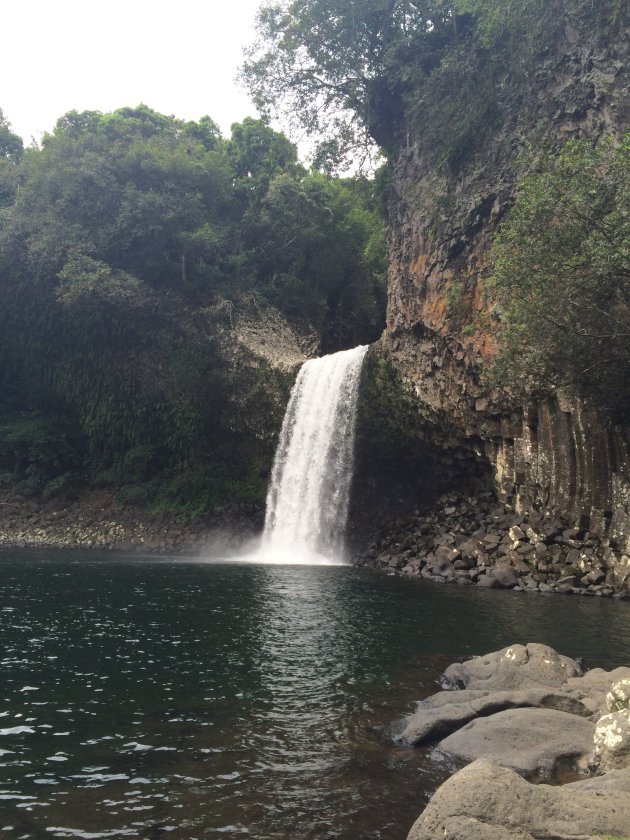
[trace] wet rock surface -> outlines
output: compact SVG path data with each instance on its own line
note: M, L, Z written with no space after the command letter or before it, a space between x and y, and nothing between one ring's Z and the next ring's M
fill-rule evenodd
M630 831L630 720L629 700L630 668L621 667L608 672L598 668L583 674L578 662L561 655L545 644L516 645L448 667L440 681L448 688L420 702L416 713L408 719L399 740L413 746L437 742L435 753L457 763L472 761L441 786L410 832L408 840L442 837L460 840L494 840L498 838L584 838L627 835ZM591 775L558 787L557 783ZM556 782L552 786L530 782Z
M455 663L447 668L442 678L443 682L455 688L462 688L488 690L503 690L545 687L561 687L570 677L580 677L583 671L575 660L559 654L548 646L536 643L525 645L514 645L499 651L469 660L463 663Z
M457 730L473 719L492 715L505 710L529 707L551 709L582 717L590 717L590 710L581 701L563 693L536 688L516 691L478 692L458 692L454 697L449 691L441 694L451 694L449 701L436 708L431 706L431 702L437 695L420 704L417 712L409 720L401 736L401 740L413 746L432 741ZM460 694L468 695L473 694L482 695L470 700L461 698Z
M444 495L430 511L415 511L413 515L393 521L372 543L365 553L355 558L356 564L379 568L391 574L422 577L436 582L536 592L605 597L630 597L630 559L616 541L600 537L543 514L520 515L507 505L498 502L492 493L473 496Z

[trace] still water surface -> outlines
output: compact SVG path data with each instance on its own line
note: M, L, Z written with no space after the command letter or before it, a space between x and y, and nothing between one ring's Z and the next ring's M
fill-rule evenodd
M0 557L0 829L2 838L226 838L348 840L404 840L409 827L447 771L425 750L406 750L392 743L393 726L422 697L436 690L435 679L450 661L518 642L541 641L596 665L613 666L630 662L630 605L602 600L538 596L433 585L345 567L274 566L76 555L6 554Z

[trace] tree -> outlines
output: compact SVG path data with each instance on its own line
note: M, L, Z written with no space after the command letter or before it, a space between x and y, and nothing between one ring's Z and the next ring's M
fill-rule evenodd
M39 272L56 275L72 251L80 251L156 286L171 286L212 273L201 256L187 262L187 245L192 234L211 221L220 226L229 215L231 202L231 169L220 141L214 134L216 126L207 118L196 126L157 113L143 105L106 114L71 111L58 121L53 133L44 136L41 150L28 149L21 164L22 189L10 216L28 237L28 257L32 277Z
M280 172L295 175L304 171L298 164L296 146L288 140L284 134L274 131L264 121L247 117L240 123L234 123L231 127L231 138L227 145L227 151L236 175L236 185L249 197L248 202L263 195L268 189L272 178Z
M408 71L429 73L439 60L441 49L454 30L455 20L453 4L447 0L291 0L287 2L266 2L258 14L258 41L248 52L241 74L262 114L278 111L292 124L300 124L310 135L323 137L337 162L350 152L362 148L365 160L370 156L374 141L385 149L391 148L399 128Z
M536 395L562 385L610 411L619 420L630 410L630 148L630 133L617 145L609 139L595 146L585 141L568 142L558 154L547 153L538 161L535 171L522 182L513 209L501 229L493 252L493 287L500 303L502 349L494 372L497 379L525 393Z
M273 303L290 318L306 320L320 331L324 346L334 349L376 337L383 319L382 276L375 260L363 256L383 223L366 185L308 172L298 163L295 145L258 119L233 125L231 140L223 139L211 118L185 123L141 106L106 113L69 111L38 147L28 148L20 160L0 159L19 191L11 189L0 212L0 406L0 483L31 493L51 493L82 480L129 488L129 498L203 505L263 491L268 438L261 433L260 417L272 416L277 397L262 384L284 376L255 364L238 365L240 350L231 340L219 313L247 297Z
M247 52L241 75L262 115L280 117L289 126L318 141L315 158L319 167L332 171L351 161L356 165L370 161L376 143L388 156L396 152L411 133L416 141L427 138L437 161L459 164L485 133L485 128L510 112L505 93L528 83L533 66L557 38L563 38L568 22L588 32L599 25L622 25L627 5L621 0L369 0L265 0L257 19L258 39Z
M23 144L21 138L12 131L10 124L0 108L0 208L10 205L14 198L16 187L16 165L23 155Z
M2 109L0 109L0 158L5 158L16 163L21 157L23 152L23 143L21 138L12 131L10 124L4 115Z

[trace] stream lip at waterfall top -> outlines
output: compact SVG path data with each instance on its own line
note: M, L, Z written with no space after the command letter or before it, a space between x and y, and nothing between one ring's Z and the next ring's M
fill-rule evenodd
M438 586L351 567L275 566L56 552L6 552L0 555L0 645L3 680L0 692L0 823L4 837L252 838L270 840L299 836L312 840L401 840L449 769L432 761L430 750L408 750L392 743L395 722L436 689L436 678L452 660L519 643L538 640L595 665L625 665L630 644L629 605L602 599L562 598Z

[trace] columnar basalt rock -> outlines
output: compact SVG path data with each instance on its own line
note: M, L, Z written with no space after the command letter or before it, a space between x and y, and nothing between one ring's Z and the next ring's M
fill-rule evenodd
M627 428L613 428L594 409L562 394L544 404L524 406L510 405L484 383L483 372L497 348L492 328L495 316L492 300L484 295L484 283L488 249L499 223L510 207L519 177L518 155L524 147L556 146L568 139L596 139L608 134L619 135L630 127L627 32L613 38L592 32L587 37L568 27L555 52L546 55L531 75L531 86L506 109L501 122L456 172L436 169L436 150L414 141L413 125L408 126L408 141L397 157L393 175L391 254L387 327L381 345L417 395L418 404L429 425L449 443L455 435L487 458L494 470L498 493L519 512L548 510L602 539L614 540L621 548L630 546L630 435ZM616 558L621 576L629 570L627 561ZM475 332L466 328L475 320L486 325Z

